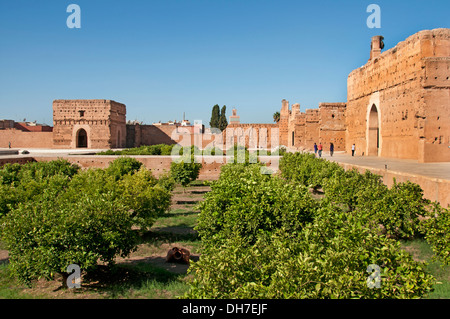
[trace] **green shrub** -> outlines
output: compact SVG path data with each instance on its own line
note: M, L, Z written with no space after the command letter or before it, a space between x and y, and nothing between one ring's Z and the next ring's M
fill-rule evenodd
M132 174L138 170L143 164L137 160L133 158L129 157L120 157L111 162L106 170L107 173L115 178L115 180L118 180L127 174Z
M281 176L287 180L299 183L303 185L317 190L318 189L324 186L327 180L332 177L337 178L346 172L336 163L330 162L324 159L317 159L314 154L296 152L298 153L288 153L284 155L280 161L279 167L281 172Z
M0 217L6 214L20 202L32 201L35 196L39 196L53 183L59 183L59 190L64 189L72 177L79 171L80 167L65 160L57 160L48 162L36 162L24 164L6 164L0 171Z
M317 212L313 222L307 223L297 231L287 230L282 227L270 232L259 232L254 241L249 242L244 236L231 236L204 246L200 259L191 265L189 272L193 276L190 282L190 291L183 297L188 298L240 298L244 299L261 298L300 299L309 298L415 298L423 296L432 290L434 279L424 271L424 264L413 260L411 256L400 248L399 242L378 235L368 217L345 212L334 206L322 206ZM370 288L367 283L368 276L367 267L372 264L379 265L381 279L380 288Z
M139 147L126 149L117 151L109 150L97 153L96 155L164 155L168 156L171 155L171 152L174 145L164 144L159 144L155 145L148 145L150 146L144 145Z
M238 236L244 238L250 242L254 242L259 232L271 232L278 228L283 228L289 231L301 229L305 223L309 222L318 206L309 194L307 188L298 184L288 183L278 178L271 178L268 174L261 174L261 166L257 164L229 164L222 167L220 179L211 186L211 192L205 195L205 201L199 205L201 212L198 219L197 229L204 245L232 236Z
M227 150L226 151L226 156L230 156L234 157L232 163L244 164L254 164L259 162L258 157L258 151L254 150L249 151L245 146L235 144L235 145Z
M79 196L96 196L100 194L110 194L110 198L121 203L130 212L135 225L139 226L144 229L149 229L156 219L169 209L171 198L171 194L170 190L160 185L157 179L143 165L137 170L130 170L125 174L118 178L117 170L101 169L89 169L79 173L72 180L66 191L62 195L67 202L76 201Z
M171 164L170 173L175 182L180 183L184 188L191 182L197 179L202 165L201 163L195 163L193 156L183 156L178 159L174 160Z
M419 185L409 182L394 184L390 189L383 183L381 176L374 174L367 170L364 174L359 173L356 169L344 170L336 164L322 159L317 159L313 154L305 153L291 153L284 156L280 163L281 175L289 181L294 181L315 189L322 187L325 195L325 200L343 207L346 211L363 210L370 212L373 219L383 226L386 234L398 238L409 238L420 235L419 218L425 216L429 201L423 199L423 192Z
M373 214L373 218L383 225L387 234L399 239L406 239L421 235L420 218L424 217L427 213L427 209L430 202L423 198L423 191L419 185L407 181L403 183L396 184L394 180L394 185L383 193L379 198L373 198L371 201L365 200L365 206L370 205L370 210Z
M62 159L46 162L34 162L23 164L5 164L0 170L0 184L7 185L17 186L22 183L23 177L35 180L39 180L59 174L71 177L75 175L79 171L80 167L78 165L70 163L69 161Z
M84 270L89 270L96 267L98 260L112 265L115 255L127 256L136 246L135 233L131 230L132 222L130 214L124 205L112 199L110 194L99 194L79 196L75 202L68 203L57 196L51 196L40 201L21 204L2 219L2 239L6 244L9 251L10 270L20 281L29 284L32 280L41 278L52 279L55 273L65 273L67 267L71 264L77 264Z
M363 174L359 173L356 169L346 170L348 171L339 170L332 174L330 176L324 183L323 189L327 200L337 204L341 204L345 206L347 210L352 211L359 205L371 205L372 201L370 200L378 200L380 196L383 197L387 190L387 188L382 182L380 176L373 174L369 171L367 171ZM372 196L378 196L375 198Z
M169 191L169 192L173 191L176 182L175 182L174 178L170 175L170 171L162 174L158 177L158 181L157 184L163 188Z
M426 217L421 223L422 231L425 235L425 238L430 245L434 253L434 257L442 262L443 264L450 265L450 209L441 207L438 203L434 202L428 211Z
M19 175L22 168L22 165L16 163L12 164L10 163L6 163L0 170L0 184L5 185L12 185L16 186L20 181Z
M280 146L275 149L276 150L271 151L267 151L267 155L278 156L283 156L288 153L286 147L282 146Z
M125 175L122 180L117 182L116 189L117 198L128 208L133 211L132 216L135 225L139 226L143 229L149 229L158 217L161 217L164 213L168 211L171 203L171 192L159 185L157 180L151 173L151 172L143 167L141 169L132 175Z
M30 169L36 170L36 175L39 170L39 175L43 177L48 177L53 176L57 174L61 174L70 177L74 176L78 172L80 168L78 165L70 163L69 161L63 159L60 159L47 162L37 162L25 165L30 165Z
M176 144L168 145L164 144L160 144L161 150L161 155L168 156L170 156L173 148L175 145Z
M118 158L106 169L89 169L81 171L69 177L71 172L61 170L67 174L56 173L56 169L37 170L22 168L19 180L19 187L0 184L0 194L4 195L1 210L5 205L10 212L1 219L1 235L10 253L10 263L13 274L26 283L41 277L49 279L56 273L65 273L67 266L73 263L88 271L97 265L98 260L112 265L116 255L126 256L136 247L135 236L132 226L138 226L142 229L148 229L158 217L168 210L171 200L170 181L159 182L140 162L130 158ZM50 168L59 167L51 163Z
M184 297L189 298L417 298L425 295L432 290L434 278L425 272L425 264L413 260L410 254L402 250L398 241L382 235L379 221L370 204L383 198L389 190L382 184L380 177L368 172L360 174L353 170L345 174L338 166L328 164L304 154L286 154L281 178L262 174L258 165L231 164L223 166L219 180L211 185L212 191L206 195L204 202L199 205L201 211L196 228L202 240L202 253L199 261L192 264L188 271L192 274L189 291ZM376 265L380 267L381 288L370 288L368 282L368 265ZM393 191L394 196L409 197L413 205L416 192L413 186L406 184ZM306 187L324 186L325 199L318 201L311 199ZM305 168L297 164L306 162ZM338 193L341 186L345 189Z

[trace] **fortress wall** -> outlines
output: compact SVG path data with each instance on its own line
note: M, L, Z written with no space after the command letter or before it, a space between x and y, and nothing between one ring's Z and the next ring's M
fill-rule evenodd
M359 172L363 173L368 170L377 175L381 175L385 184L389 187L392 187L394 177L398 183L409 180L420 185L424 192L424 197L433 201L437 201L444 207L450 206L450 181L448 180L429 177L382 169L373 168L359 165L338 162L345 170L356 168ZM120 156L100 156L78 155L63 156L63 158L84 168L94 167L105 168L115 159ZM172 160L171 156L129 156L135 158L143 163L147 168L152 170L153 174L157 177L169 170ZM226 164L226 158L221 162L213 157L202 157L202 162L203 166L200 172L199 180L215 180L219 178L221 165ZM40 156L26 157L12 156L10 157L4 157L0 158L0 166L6 163L23 163L35 161L47 161L56 160L60 158L56 156Z
M94 168L104 168L108 167L110 163L120 156L104 156L70 155L63 157L65 159L72 163L79 165L84 169L93 167ZM222 156L213 157L215 156L203 156L201 159L202 167L199 174L199 180L217 180L220 174L220 167L228 161ZM143 163L146 168L151 170L154 176L158 177L169 171L172 160L172 156L128 156L134 158ZM61 157L51 156L36 156L27 161L50 161L59 159ZM13 163L18 161L19 159L10 158L5 160ZM0 158L0 164L2 163Z
M230 125L222 132L224 149L227 149L229 145L245 145L249 149L257 149L255 148L270 149L282 145L279 140L280 136L279 128L278 124L241 124Z
M311 150L313 150L313 147L314 143L319 144L320 141L321 143L320 136L320 122L319 124L320 116L319 109L307 109L306 111L305 126L305 141L306 149Z
M346 170L355 168L362 174L367 170L382 177L383 183L389 187L393 185L394 177L397 183L400 183L408 181L418 184L423 189L424 197L430 200L439 202L441 206L446 207L450 206L450 180L434 178L425 176L410 174L403 172L399 172L382 169L363 166L359 165L336 162Z
M345 132L346 128L345 123L345 119L346 103L320 103L319 106L320 120L319 118L320 135L320 139L323 145L327 150L331 141L334 145L334 151L345 151Z
M430 120L433 113L448 114L449 97L448 66L448 59L450 47L450 29L436 29L431 31L421 31L409 37L393 48L370 60L366 65L351 72L348 78L348 98L346 116L346 151L350 152L352 143L356 143L357 155L363 154L368 155L373 149L370 141L368 124L370 108L373 104L377 107L378 125L380 131L378 155L386 157L409 159L417 159L422 162L433 160L424 149L425 144L439 145L448 144L448 133L436 134L434 127L439 127L435 120ZM430 63L429 57L439 57L443 61ZM432 141L437 135L442 136L440 144ZM445 160L450 160L450 150L441 158ZM435 71L440 73L436 76L426 76ZM444 150L445 146L436 146L436 150ZM441 63L437 70L433 63Z
M88 140L88 148L106 148L117 147L118 130L120 129L123 134L122 142L124 143L126 137L125 118L125 105L109 100L57 100L53 101L54 139L55 148L76 148L76 134L79 129L83 129L87 132Z
M8 129L4 130L0 130L0 148L9 148L9 142L11 142L11 148L53 148L53 132L25 132L20 130L12 129Z

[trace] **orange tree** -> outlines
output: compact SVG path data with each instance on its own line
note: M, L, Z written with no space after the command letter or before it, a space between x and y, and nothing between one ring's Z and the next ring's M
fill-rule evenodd
M10 257L9 267L14 275L21 281L28 284L35 279L42 278L51 279L55 273L64 274L69 264L76 264L86 271L94 269L99 260L112 266L116 256L127 256L137 247L136 232L131 227L135 225L145 228L150 227L154 220L169 208L171 195L168 182L163 185L134 159L117 159L106 169L90 169L78 172L69 178L66 174L56 174L35 182L46 186L39 188L40 192L31 196L24 196L23 201L13 206L8 206L12 209L0 220L2 241L6 244ZM10 189L14 193L14 186Z
M401 249L398 241L383 234L377 220L368 209L349 209L343 205L326 199L318 200L312 198L307 186L280 177L261 174L260 165L230 164L223 167L218 181L213 183L211 192L206 195L204 202L200 204L200 214L197 227L202 243L202 248L200 260L192 264L188 271L192 274L190 290L184 297L189 298L365 298L411 298L420 297L431 291L435 279L424 271L424 263L414 261L410 255ZM370 264L379 267L377 278L381 284L379 288L373 288L367 283L372 277L368 270ZM317 171L316 176L323 174Z

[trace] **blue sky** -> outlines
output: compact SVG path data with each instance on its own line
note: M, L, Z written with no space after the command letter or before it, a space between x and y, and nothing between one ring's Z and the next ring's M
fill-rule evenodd
M385 51L420 30L450 26L450 1L372 1L233 0L119 0L56 0L50 1L0 0L0 118L44 122L52 125L52 101L56 99L111 99L127 105L127 119L143 121L149 124L159 121L181 120L184 111L188 120L201 120L208 126L213 104L227 105L227 116L231 115L231 108L236 107L243 123L272 123L272 114L281 108L281 99L287 99L291 103L300 103L302 112L307 108L317 108L320 102L346 102L346 81L349 73L367 62L370 48L370 38L375 35L384 35ZM69 29L66 24L68 4L79 4L81 11L81 29ZM371 2L381 7L381 29L369 29L365 22L370 14L365 10Z

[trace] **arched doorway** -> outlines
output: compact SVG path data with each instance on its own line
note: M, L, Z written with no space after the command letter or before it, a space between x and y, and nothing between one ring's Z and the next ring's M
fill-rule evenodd
M79 148L87 148L88 146L87 134L85 130L83 129L79 129L81 130L78 130L76 138L76 147Z
M378 110L375 104L372 104L369 114L368 119L368 124L367 122L368 127L367 146L368 154L366 155L373 156L378 156L380 147L380 127L379 123Z

